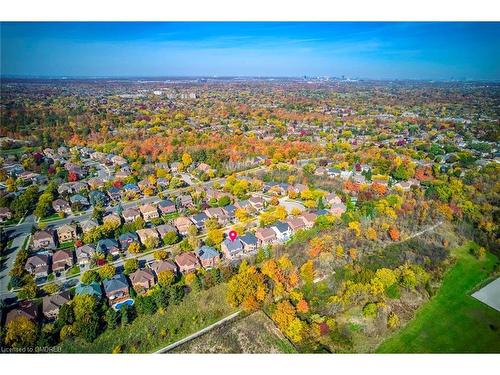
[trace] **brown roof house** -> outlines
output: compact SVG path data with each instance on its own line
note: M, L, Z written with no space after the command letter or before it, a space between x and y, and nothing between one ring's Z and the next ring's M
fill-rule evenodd
M1 207L0 210L0 222L3 222L11 219L12 218L12 214L9 208L5 207Z
M59 313L61 306L67 303L71 300L69 291L65 291L58 294L51 295L43 297L42 304L42 311L44 316L49 320L56 319Z
M86 233L98 226L98 223L93 220L86 220L82 222L81 221L80 226L81 228L83 233Z
M157 208L154 206L150 204L145 204L139 207L139 208L142 215L145 221L150 221L153 219L159 218L159 214Z
M49 272L49 254L36 254L29 257L26 262L25 266L25 270L32 274L36 278L43 277L47 277Z
M341 202L340 203L334 202L336 203L333 203L330 209L331 214L337 216L341 216L346 210L347 208L345 204Z
M146 246L149 239L155 240L159 241L159 236L157 231L153 228L145 228L143 229L137 230L136 232L142 244Z
M119 226L121 223L121 218L119 215L112 213L105 216L103 218L103 224L109 223L110 225L114 225L112 224Z
M142 268L144 269L139 269L129 275L130 280L135 291L139 293L143 293L152 287L156 284L155 276L152 270L148 268Z
M88 244L83 245L83 246L76 248L76 255L79 266L84 267L89 265L93 256L94 256L95 252L95 246Z
M180 234L182 235L186 235L188 234L188 230L191 225L193 225L192 221L189 218L185 217L179 217L174 220L174 225L177 229Z
M67 224L64 224L56 229L57 234L59 242L60 243L71 241L77 238L77 235L76 226Z
M298 230L305 229L306 227L305 222L299 217L295 217L288 219L286 222L290 227L294 233L298 231Z
M69 203L65 200L61 199L57 199L52 202L52 206L55 211L59 213L59 212L63 212L67 214L71 214L71 207Z
M32 237L32 249L36 251L38 250L45 249L55 249L56 247L55 241L53 236L50 232L41 230L43 231L37 231Z
M332 205L342 203L342 202L339 196L333 193L328 193L324 198L325 201L330 205Z
M125 209L122 213L122 217L124 218L125 222L132 222L139 218L140 216L140 211L135 208L128 208L130 209Z
M21 317L25 317L34 322L36 322L38 315L38 305L37 305L31 301L21 301L17 306L12 309L6 314L5 325L6 325L12 321Z
M201 266L198 259L196 255L192 252L185 252L187 253L182 253L176 256L175 259L175 263L178 265L180 272L185 273L193 272L194 271Z
M277 240L276 234L272 229L268 228L260 228L256 230L255 235L257 239L260 246L270 245L276 242Z
M299 216L298 217L302 219L308 229L313 227L314 226L317 215L313 213L304 212Z
M210 218L215 218L221 224L226 224L229 218L228 217L226 213L222 208L218 207L213 207L205 210L205 214Z
M260 197L256 196L254 197L252 197L248 200L250 204L255 210L259 211L264 209L265 203L264 199Z
M176 212L176 207L174 202L170 200L167 199L162 201L158 204L158 207L161 213L164 214L170 214Z
M53 254L52 261L52 268L53 272L57 272L57 273L65 271L67 269L71 268L73 265L73 255L72 251L64 250L58 250Z
M173 262L169 260L154 260L150 265L150 267L155 273L157 275L162 272L167 271L169 271L175 274L179 273L178 272L177 265Z

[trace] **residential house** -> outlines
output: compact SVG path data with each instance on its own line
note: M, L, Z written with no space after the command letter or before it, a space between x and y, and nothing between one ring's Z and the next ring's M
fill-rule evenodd
M304 221L306 228L309 229L313 227L315 223L317 216L315 213L305 212L304 212L299 216L297 217L301 218Z
M298 230L302 230L306 228L305 222L299 217L293 217L289 219L286 222L294 233L298 231Z
M220 257L220 253L216 250L213 247L204 245L197 250L197 255L200 261L202 266L205 268L209 268L217 266L218 261L219 263Z
M334 193L329 193L323 198L326 203L332 206L332 205L340 203L342 203L342 201L340 197Z
M148 290L156 284L155 276L152 270L148 268L143 268L137 270L129 275L132 286L137 293L142 293Z
M353 172L349 170L350 171L341 171L340 176L340 178L344 180L348 180L353 174Z
M117 172L116 171L115 177L117 180L121 180L125 179L130 176L130 172L125 170L121 170Z
M100 283L96 282L94 282L90 284L84 284L80 283L76 286L75 291L75 295L89 295L93 296L97 298L101 298L102 296L102 292Z
M125 222L133 222L139 218L141 217L141 215L138 209L134 208L130 208L123 210L122 215L123 219L124 217Z
M224 207L223 208L223 209L227 217L230 221L234 221L235 219L235 215L236 209L237 209L235 205L228 205Z
M321 166L317 168L316 168L314 172L314 175L319 176L323 176L326 172L327 174L327 169L325 167L321 167Z
M253 207L250 203L249 200L242 200L235 202L235 204L234 204L237 209L243 209L247 211L247 212L252 211L254 211Z
M208 220L208 216L203 212L191 216L190 219L195 226L196 226L198 230L202 230L204 227L205 221Z
M265 203L264 199L260 197L255 196L253 197L252 197L248 200L250 204L255 210L260 211L264 209L265 207Z
M277 241L277 239L275 231L270 228L260 228L256 230L255 235L258 241L258 245L261 246L271 245Z
M258 240L257 238L254 234L250 233L247 233L240 237L239 238L239 239L243 247L243 251L246 253L256 252L257 248Z
M184 236L188 234L189 227L193 224L191 220L189 218L185 217L179 217L174 220L174 225L179 233Z
M43 314L47 319L52 320L57 318L60 309L64 304L69 303L71 299L69 291L64 291L57 294L45 296L42 300L42 310Z
M0 222L4 222L11 219L12 218L12 214L9 208L5 207L1 207L0 210Z
M211 207L213 208L209 208L204 211L208 218L215 218L220 224L225 225L228 221L229 219L223 209L219 207Z
M306 185L302 184L296 184L292 186L289 186L288 189L288 194L293 193L291 194L299 195L304 191L308 189L308 188Z
M159 201L158 207L162 215L166 215L171 214L176 212L176 207L174 202L170 200L167 199L160 202Z
M333 203L330 209L331 214L336 216L340 216L345 212L346 212L347 207L346 206L344 203L340 202L340 203Z
M36 254L29 257L26 262L24 269L36 278L47 277L49 273L49 264L50 258L48 254Z
M59 243L62 243L74 240L77 238L77 229L75 225L65 224L64 224L59 227L56 230Z
M196 269L200 267L200 264L198 259L196 255L192 252L185 252L187 253L182 253L177 255L175 258L175 262L182 273L187 273L195 271Z
M99 178L94 177L87 180L87 183L92 190L100 189L104 187L104 182L103 180Z
M211 169L210 165L209 165L205 163L200 163L197 168L200 172L204 173L208 173Z
M127 251L129 246L133 243L135 243L140 244L138 235L134 232L128 232L121 234L118 238L118 240L120 244L120 246L123 251Z
M121 166L127 164L127 160L121 156L118 155L114 155L111 159L112 163L115 165Z
M240 256L243 252L243 245L241 241L237 238L234 240L227 238L221 243L221 249L224 255L229 259L231 259Z
M103 217L103 224L114 225L115 227L119 227L121 224L121 217L117 214L112 213Z
M128 282L126 278L123 274L119 273L119 274L114 275L111 279L103 281L104 292L109 301L110 305L124 300L129 298L129 286Z
M290 227L286 222L281 222L279 221L274 224L271 228L276 234L277 241L280 243L284 243L290 239L293 233Z
M182 195L177 198L179 207L184 208L189 208L194 206L192 197L190 196L192 195Z
M62 213L71 214L71 211L72 213L70 205L66 200L60 199L55 199L52 203L53 210L59 213L64 212Z
M123 186L122 194L126 195L127 196L133 196L140 193L140 191L139 187L135 184L131 183L128 183Z
M177 230L174 226L166 224L161 225L155 227L155 228L159 235L162 240L163 240L166 234L170 232L177 234Z
M169 186L170 185L168 180L165 178L157 178L157 179L156 183L159 188L163 189L167 189Z
M38 317L38 305L31 301L25 300L27 301L22 301L16 306L9 311L6 315L5 321L5 325L7 325L11 322L21 317L27 317L31 322L36 322Z
M170 167L171 171L175 173L177 172L180 165L180 163L178 162L174 162L172 163L171 163Z
M218 190L210 188L208 188L205 190L205 194L206 200L208 200L209 201L213 199L217 200L226 195Z
M76 253L77 263L78 263L80 267L85 267L89 265L93 256L94 256L95 252L95 248L93 245L89 244L85 244L85 245L76 248L75 253Z
M176 275L178 271L177 265L173 262L169 260L155 260L150 264L150 268L154 271L157 276L162 272L166 271L170 271Z
M52 271L58 273L62 272L72 267L73 265L73 252L69 250L58 250L53 254L52 259Z
M159 214L157 208L154 206L150 204L144 204L139 207L141 213L145 221L147 222L157 218L159 218Z
M105 255L107 254L111 254L112 256L116 256L120 253L120 249L117 241L113 239L107 238L106 239L102 239L97 242L96 249L97 252Z
M32 244L31 246L33 250L38 251L36 250L47 249L55 249L56 247L55 241L52 233L47 231L42 230L34 233L32 237Z
M99 225L98 224L96 221L92 220L85 220L87 221L80 222L80 226L84 234L90 231Z
M114 186L111 186L107 191L107 193L110 199L114 201L120 201L122 192L120 191L122 190Z
M90 205L90 204L87 198L80 194L76 194L74 195L73 195L69 198L71 206L80 205L81 207L85 207Z
M95 190L93 190L89 192L89 200L91 205L94 206L98 205L105 206L108 201L108 197L101 191Z
M157 231L153 228L145 228L143 229L137 230L137 234L140 240L143 245L148 246L148 241L159 241L159 236Z

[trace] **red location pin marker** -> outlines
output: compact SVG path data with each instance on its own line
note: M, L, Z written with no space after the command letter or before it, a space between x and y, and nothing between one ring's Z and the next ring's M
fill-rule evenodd
M231 230L228 235L230 236L228 237L232 240L230 241L234 241L237 237L238 235L236 231L232 230Z

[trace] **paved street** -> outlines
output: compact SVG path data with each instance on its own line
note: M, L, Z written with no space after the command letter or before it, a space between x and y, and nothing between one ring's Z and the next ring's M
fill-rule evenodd
M0 266L0 298L3 299L13 297L16 295L8 291L9 272L13 265L17 254L26 240L30 235L36 219L34 215L30 215L25 218L22 224L5 228L5 234L12 242L7 249L5 254L6 258L2 262Z

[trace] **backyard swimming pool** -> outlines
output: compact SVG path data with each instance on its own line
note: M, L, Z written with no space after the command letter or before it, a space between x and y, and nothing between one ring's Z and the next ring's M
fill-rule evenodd
M131 306L134 304L134 300L132 299L127 299L127 300L120 302L112 306L116 310L120 310L124 305Z

